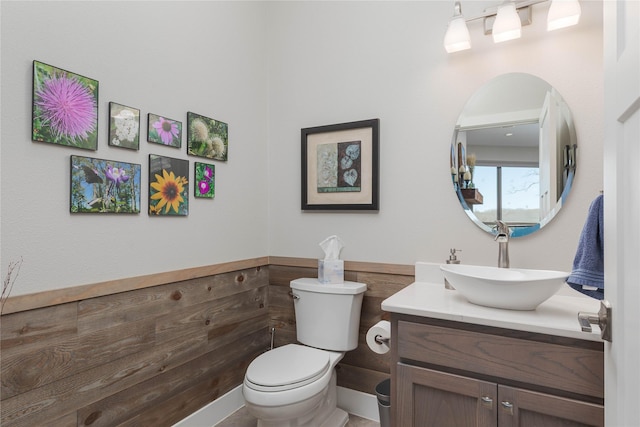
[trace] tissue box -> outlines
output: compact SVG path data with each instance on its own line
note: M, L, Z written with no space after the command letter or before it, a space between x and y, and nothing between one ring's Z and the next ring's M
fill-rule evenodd
M344 260L324 260L320 259L318 262L318 279L320 283L327 284L340 284L344 283Z

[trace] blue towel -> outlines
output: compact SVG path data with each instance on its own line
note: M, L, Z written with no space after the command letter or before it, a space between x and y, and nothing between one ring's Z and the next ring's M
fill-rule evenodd
M603 212L603 197L601 194L591 203L586 221L580 237L576 254L573 265L573 269L567 280L569 286L581 293L600 300L604 299L604 235ZM583 289L585 285L588 289Z

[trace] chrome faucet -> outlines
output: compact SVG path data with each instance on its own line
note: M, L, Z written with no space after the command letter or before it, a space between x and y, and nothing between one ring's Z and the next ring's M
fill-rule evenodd
M499 246L498 259L498 268L509 268L509 260L508 245L510 234L510 230L507 224L501 220L497 220L495 228L496 232L496 235L494 240L498 242Z

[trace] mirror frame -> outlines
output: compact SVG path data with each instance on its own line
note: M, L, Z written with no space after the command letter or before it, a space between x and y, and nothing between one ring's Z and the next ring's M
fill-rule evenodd
M572 114L567 103L555 88L539 77L525 73L508 73L494 77L477 90L466 103L456 122L451 143L450 166L450 171L454 189L461 205L470 220L483 230L492 235L496 234L495 227L480 220L475 214L465 199L462 193L464 182L464 172L469 170L467 165L466 144L459 143L459 133L463 131L482 128L495 128L511 125L530 123L539 123L539 119L525 118L517 118L525 116L519 111L510 110L506 105L493 106L497 109L485 117L502 118L498 120L486 122L478 115L469 119L468 111L475 105L481 104L485 97L503 101L508 105L509 93L513 93L517 98L521 91L517 90L508 91L503 83L509 78L515 82L519 80L525 81L530 80L531 85L523 87L548 87L545 96L552 96L558 105L558 118L563 121L555 128L557 134L559 126L566 126L567 134L560 144L562 145L562 157L558 159L562 164L562 170L566 181L555 203L544 217L538 223L528 226L516 227L510 226L511 232L511 237L523 237L538 231L551 221L558 213L566 202L575 178L576 164L577 138ZM512 120L504 119L508 117L516 118ZM540 112L543 106L539 105Z

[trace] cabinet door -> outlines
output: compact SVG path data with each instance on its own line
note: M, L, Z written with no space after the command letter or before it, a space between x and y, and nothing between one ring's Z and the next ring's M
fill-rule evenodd
M521 389L500 385L498 385L498 426L503 427L531 427L535 426L552 427L569 427L604 426L604 410L603 406Z
M399 406L396 413L397 418L394 426L399 427L466 427L470 426L483 427L495 427L497 423L497 387L495 383L487 382L451 374L443 373L424 368L398 363L397 368L397 379L396 383Z

